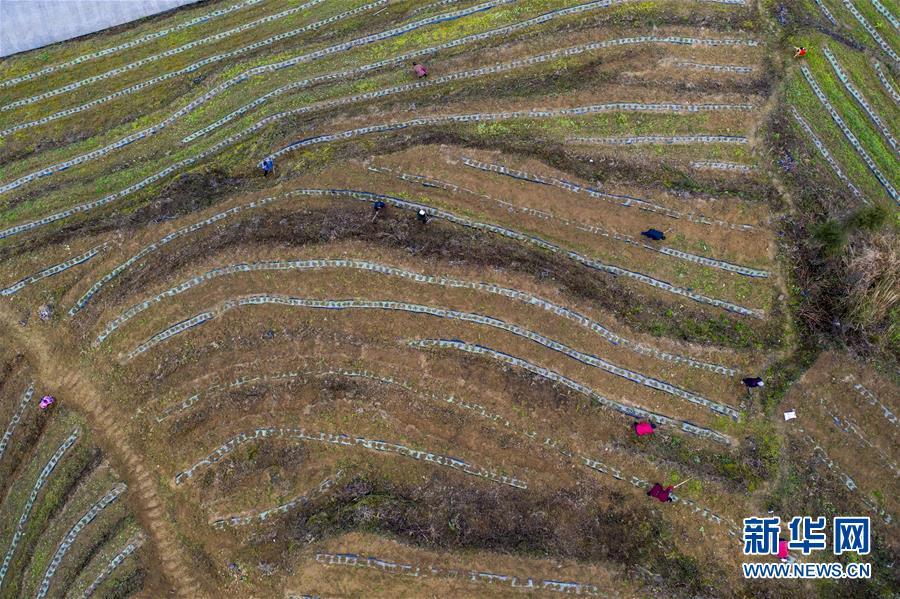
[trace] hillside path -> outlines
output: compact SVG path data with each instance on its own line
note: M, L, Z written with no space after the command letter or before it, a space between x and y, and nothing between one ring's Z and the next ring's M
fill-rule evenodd
M48 390L56 393L61 400L74 405L82 411L108 458L116 466L131 490L132 500L138 512L138 520L147 532L153 544L164 574L171 586L168 591L179 597L194 598L207 596L189 570L183 546L178 542L174 527L166 515L153 477L141 457L130 444L120 423L131 421L117 406L114 398L100 392L92 381L98 378L86 369L68 364L66 356L80 355L78 351L70 352L62 351L66 345L33 327L26 328L17 323L17 319L6 306L0 306L0 337L25 354L35 372L36 384L41 391Z

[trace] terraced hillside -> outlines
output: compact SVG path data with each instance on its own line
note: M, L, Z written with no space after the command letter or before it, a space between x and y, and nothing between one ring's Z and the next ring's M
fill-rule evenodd
M896 5L868 0L769 5L733 0L353 1L225 0L207 2L108 32L0 61L0 426L8 425L0 454L0 596L292 597L593 595L598 596L882 596L897 591L897 349L897 60ZM779 583L743 579L742 518L766 515L870 515L874 531L871 580ZM671 503L659 503L645 494L653 483L679 485ZM636 419L658 425L650 439L633 434ZM763 376L767 386L747 391L741 378ZM791 62L791 42L808 47L807 58ZM49 411L36 406L45 393L58 399ZM275 174L263 177L259 164L273 158ZM413 60L428 66L428 77L415 78ZM665 232L662 242L641 235L650 228Z
M151 554L142 547L145 536L139 519L131 507L131 493L120 473L122 469L97 443L95 436L79 412L63 406L49 418L38 407L36 392L46 383L34 379L37 370L23 355L5 353L2 357L2 411L6 425L0 446L1 483L4 555L0 573L4 596L56 597L66 595L89 596L95 593L127 595L141 589L147 581L158 577ZM117 564L112 562L119 553L123 556Z

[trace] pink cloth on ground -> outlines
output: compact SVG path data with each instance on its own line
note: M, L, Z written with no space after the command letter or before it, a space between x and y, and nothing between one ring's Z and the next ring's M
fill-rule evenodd
M649 422L640 422L635 425L635 431L638 436L648 435L654 432L653 428Z

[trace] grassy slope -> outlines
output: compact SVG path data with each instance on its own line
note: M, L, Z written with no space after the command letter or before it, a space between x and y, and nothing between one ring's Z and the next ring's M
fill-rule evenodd
M23 202L14 209L5 211L0 220L3 224L24 220L32 215L45 214L60 207L94 199L122 188L165 167L175 161L192 155L204 148L258 120L260 114L252 113L223 127L189 147L175 149L166 145L162 135L117 153L118 160L125 160L129 153L140 166L129 169L117 169L113 172L108 172L110 165L103 159L78 167L78 178L85 176L90 183L80 187L66 186L65 194L41 195L37 205L30 201ZM437 39L442 39L492 28L500 24L517 21L523 18L524 5L516 5L514 15L503 16L503 8L441 27L428 29L392 39L362 50L368 50L366 57L358 57L362 64L414 48L430 45ZM272 148L273 139L267 142L266 129L249 141L245 141L227 150L214 160L225 169L239 163L247 173L247 155L255 157ZM615 10L623 14L625 19L648 18L646 4L620 6ZM328 72L338 64L345 66L352 53L315 64L319 72ZM154 163L147 159L148 148L155 148L157 155L168 149L171 153ZM195 130L175 125L169 138ZM533 7L533 15L547 11L546 2ZM143 198L154 189L162 182L137 194ZM451 37L444 28L459 29ZM110 141L118 136L108 136L105 140ZM361 84L349 83L348 88ZM54 175L62 180L63 175ZM290 97L281 101L291 101ZM67 151L64 156L72 156ZM223 113L217 112L215 118Z
M791 74L786 87L786 101L797 108L810 124L816 134L844 168L845 172L870 200L883 200L887 198L887 193L852 146L829 114L825 111L802 74L798 70ZM896 183L896 160L891 150L858 104L845 90L824 56L812 50L809 56L809 66L820 86L827 95L829 100L885 175ZM853 79L867 99L877 94L872 82ZM848 51L839 52L835 45L830 45L843 66ZM804 41L811 37L818 42L825 42L824 36L805 36ZM805 138L806 134L795 124L798 134ZM823 164L825 159L816 156Z

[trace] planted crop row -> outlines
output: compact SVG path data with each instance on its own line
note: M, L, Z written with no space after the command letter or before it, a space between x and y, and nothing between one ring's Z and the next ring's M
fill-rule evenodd
M451 4L456 4L462 0L439 0L439 1L417 8L413 10L410 14L412 16L440 7L445 6Z
M138 261L176 239L194 232L206 226L244 211L254 209L265 205L273 201L283 199L292 195L288 193L277 197L269 197L243 205L234 207L175 231L146 246L92 285L90 289L78 299L69 311L69 316L73 316L87 305L92 298L99 292L102 287Z
M380 200L400 208L415 210L423 210L432 217L442 218L459 225L484 230L517 240L531 243L554 253L560 254L589 267L616 275L622 275L664 290L693 299L698 302L716 306L731 311L750 316L759 316L756 311L721 300L709 298L685 289L676 287L663 281L642 274L599 262L572 251L566 250L539 238L494 225L475 221L419 203L410 202L390 196L368 192L349 190L297 190L293 192L302 195L323 195L342 196L364 201L373 201Z
M15 531L0 568L0 586L1 588L16 549L25 533L25 528L31 512L38 495L59 462L67 451L77 440L80 434L80 430L76 428L70 435L59 447L44 466L33 486L32 491L24 507L16 526Z
M834 460L830 458L825 450L810 435L805 434L804 439L813 446L813 455L819 458L827 468L838 475L848 490L855 493L860 489L849 475L838 467ZM863 504L871 511L882 518L886 524L891 524L893 520L892 516L877 504L862 493L861 492L858 496Z
M722 300L707 297L640 273L605 264L572 251L566 250L537 237L524 234L495 225L474 221L421 204L410 202L389 196L368 192L349 190L313 189L293 191L299 195L316 195L347 197L364 201L380 200L401 208L415 210L424 210L433 217L442 218L459 225L491 232L520 241L531 243L554 253L560 254L591 268L616 275L622 275L674 294L684 296L699 302L748 316L759 316L757 311ZM71 215L89 210L109 202L125 192L148 184L151 179L155 180L175 170L173 166L123 191L103 199L76 207L32 223L17 226L0 233L1 238L61 219Z
M412 280L418 283L437 285L449 288L470 289L504 296L538 307L573 321L591 330L613 344L625 347L643 355L650 355L661 360L682 364L728 376L734 376L736 370L721 365L702 362L688 357L671 354L633 342L618 335L586 316L545 299L526 292L492 284L423 274L368 261L341 259L314 259L312 260L272 261L236 264L215 268L181 283L151 298L129 308L119 316L108 323L96 338L96 345L100 344L114 331L143 311L167 298L173 297L215 278L238 273L277 270L314 270L340 268L350 268Z
M887 467L893 472L895 477L900 477L900 467L886 454L871 442L869 438L855 422L850 418L837 412L835 408L820 395L818 398L820 404L825 412L830 418L835 427L849 435L854 436L858 442L876 452L882 459Z
M894 28L900 30L900 21L878 0L869 0L880 14L887 19Z
M830 153L821 140L816 136L811 127L802 117L794 106L790 106L794 118L801 126L839 179L846 184L852 193L865 201L860 191L844 173L837 161Z
M113 572L117 568L123 563L128 556L141 547L144 541L143 536L138 536L130 541L121 551L114 556L106 567L100 572L96 578L83 593L82 598L86 599L92 595L96 590Z
M12 416L8 425L0 442L0 459L1 459L10 440L28 405L34 394L34 384L30 383Z
M708 399L668 383L616 365L598 357L578 351L566 345L523 327L491 317L479 314L396 301L346 300L316 300L278 295L255 294L223 302L218 308L204 314L212 314L204 319L204 323L227 311L240 306L269 304L321 309L341 310L352 309L375 309L416 313L483 325L503 330L564 354L577 361L626 379L634 383L652 388L707 408L715 413L726 415L737 420L740 412L731 407ZM127 354L128 359L132 359L184 330L177 325L176 333L169 329L159 332Z
M80 56L67 62L54 65L24 75L0 82L0 88L6 87L37 78L97 58L109 55L123 50L132 48L145 43L227 14L259 3L264 0L245 0L237 4L202 15L184 23L149 34L128 42L109 48Z
M842 0L844 6L854 17L878 44L881 48L896 64L900 64L900 57L882 37L875 28L865 18L850 0Z
M690 113L713 111L752 111L755 106L748 104L693 104L617 102L569 108L546 110L529 110L493 113L480 113L419 118L407 121L375 125L354 129L334 134L321 135L300 140L272 153L267 157L274 159L298 149L322 143L344 140L364 135L402 130L413 127L459 123L490 122L500 120L548 118L570 116L581 116L616 111ZM258 127L266 123L265 119L253 126Z
M112 93L84 104L57 112L39 119L15 125L0 132L0 138L17 131L41 125L94 107L117 99L178 76L193 72L207 65L234 57L239 55L302 33L318 29L327 25L386 4L388 0L376 0L375 2L359 7L302 27L231 51L204 59L187 67L161 75ZM143 132L147 136L155 133L163 127L157 126L128 137L134 137ZM195 107L204 101L203 97L189 105ZM44 96L35 96L40 100Z
M898 417L889 410L884 404L879 401L875 395L861 384L857 383L854 384L854 388L861 396L867 400L870 405L877 406L881 409L885 418L894 425L897 425L898 421Z
M743 136L709 135L681 135L671 136L650 135L646 136L589 137L578 137L568 138L569 142L597 145L628 146L633 145L670 145L693 144L737 144L744 145L749 144L749 139Z
M485 355L494 359L526 370L549 380L560 383L588 397L595 403L634 418L650 420L655 423L674 427L693 435L710 439L726 445L730 444L729 438L719 432L697 426L685 421L678 420L637 407L620 403L602 396L592 389L558 373L533 364L523 359L480 345L471 344L457 340L433 339L408 341L409 346L422 348L433 347L450 348L481 355Z
M893 136L889 128L871 106L859 90L854 86L836 58L827 46L823 46L822 50L837 76L849 93L853 96L869 117L872 122L879 128L883 135L895 152L899 150L897 141Z
M658 359L678 363L728 376L735 376L736 370L717 364L703 362L687 357L669 353L628 340L614 333L586 316L525 292L482 283L475 283L448 278L423 275L372 263L357 261L309 261L311 267L318 263L325 267L343 267L358 268L421 280L431 283L459 287L466 287L504 295L538 306L570 319L592 330L614 344L621 345L640 354L653 356ZM82 309L103 286L139 260L175 239L243 211L257 208L272 202L298 195L292 191L280 196L272 196L227 210L177 230L150 244L118 266L94 284L75 304L69 311L70 317ZM132 307L108 325L96 339L95 344L102 343L108 335L126 321L155 302L169 296L165 292L157 297ZM208 279L207 278L231 274L231 270L215 270L185 282L170 291L173 296ZM241 265L235 265L234 269L241 269Z
M815 0L815 2L821 11L832 24L832 25L837 26L838 24L836 20L828 8L824 4L821 0Z
M299 506L305 505L311 500L325 493L341 478L343 471L339 470L331 477L325 479L310 493L306 493L276 507L248 515L215 517L211 523L213 527L221 529L227 526L240 526L247 525L257 522L264 522L273 516L286 513Z
M748 316L760 317L759 312L736 304L698 294L688 289L677 287L666 282L641 273L606 264L566 249L537 237L495 225L476 221L420 203L407 201L391 196L362 191L324 189L326 190L294 190L300 194L346 197L364 201L374 201L379 200L396 207L415 211L424 210L429 217L441 218L458 225L486 231L519 241L529 243L555 254L561 255L590 268L611 274L624 276L659 289L694 300L698 302Z
M418 125L439 124L447 122L473 122L503 118L515 118L529 115L533 118L565 115L566 114L589 114L593 112L615 109L628 110L671 110L693 112L704 110L750 110L754 107L747 105L708 105L648 104L622 103L617 108L612 105L578 108L557 114L544 111L535 111L527 113L501 113L497 115L455 115L433 119L421 119L404 123L365 128L344 133L339 136L321 136L314 141L301 143L305 145L381 131L389 131ZM265 119L221 141L204 151L180 161L133 185L105 197L49 216L39 220L19 225L0 231L1 239L40 227L79 213L86 212L113 202L220 151L267 125L269 121ZM588 5L583 5L569 10L583 9ZM454 16L446 18L459 18Z
M527 484L519 479L496 473L455 458L407 447L403 445L359 437L351 437L345 434L321 433L308 433L303 429L275 427L255 429L250 433L241 433L233 437L206 457L175 476L175 484L180 484L186 479L191 477L200 468L214 464L237 447L248 442L264 439L292 439L333 444L346 447L360 447L374 451L393 453L406 457L454 469L469 475L483 478L499 483L527 490Z
M896 90L883 71L879 62L875 61L874 64L874 68L882 84L889 96L893 99L895 103L900 104L900 94Z
M482 10L494 7L483 4L474 7L432 17L390 30L335 45L324 49L290 58L280 62L252 68L221 84L206 94L208 100L230 87L255 76L304 63L360 46L406 33L421 26L457 18ZM447 49L474 41L478 41L499 35L505 35L524 28L547 22L556 18L563 17L636 0L595 0L595 1L573 7L553 10L533 18L493 30L467 36L430 48L410 52L402 56L384 60L361 68L362 72L387 66L441 49ZM275 92L287 91L294 88L289 85ZM298 83L298 88L307 86L305 80ZM326 75L324 80L332 79L332 75ZM506 0L498 4L517 0ZM340 74L333 74L335 79Z
M286 111L266 118L274 119L332 107L364 100L379 98L396 93L421 89L442 83L497 73L606 48L635 44L651 43L708 46L731 46L744 45L753 46L757 44L756 40L740 39L712 39L671 36L637 36L590 43L557 50L544 54L478 69L445 75L434 79L398 86L377 92L371 92L344 99L319 102L314 105ZM206 127L182 139L182 143L190 142L275 97L288 91L295 91L321 82L353 77L388 65L407 61L412 58L461 45L473 41L478 41L520 29L536 19L531 20L487 32L464 37L441 45L411 52L398 57L362 66L355 69L294 82L261 96Z
M523 111L489 114L454 115L417 119L405 122L371 126L329 135L322 135L297 142L271 155L272 159L297 148L374 133L399 130L416 126L454 123L482 122L515 118L542 118L572 115L582 115L619 110L690 112L729 110L753 110L751 105L708 104L698 105L627 103L615 103L549 111ZM102 198L56 213L41 219L8 228L0 232L1 239L47 225L73 215L90 211L127 196L186 167L194 164L236 143L243 138L269 124L270 119L264 119L251 126L238 132L196 155L186 158L139 182Z
M407 383L366 371L330 370L326 371L294 371L241 377L227 384L216 384L211 386L204 391L203 396L217 390L234 389L245 385L264 382L275 382L286 381L313 375L318 376L340 376L354 378L364 378L388 385L398 386L408 391L413 391L412 387ZM169 417L189 410L202 399L201 394L197 393L179 403L164 409L157 418L157 422L162 422Z
M621 470L584 455L577 454L565 448L564 444L548 437L541 443L537 432L518 428L502 415L488 411L484 406L452 396L440 395L416 389L407 382L367 371L342 370L289 372L241 377L230 383L223 385L212 385L207 392L217 389L232 389L243 385L261 382L289 380L312 374L323 376L336 375L354 378L364 378L389 385L397 386L418 396L425 396L441 405L458 406L491 422L501 424L505 430L532 442L536 442L556 452L572 465L580 465L609 476L617 480L627 481L640 488L646 488L648 482L634 476L626 479ZM690 500L673 495L674 501L691 508L693 512L699 514L709 521L721 525L724 521L729 528L729 534L737 535L735 523L723 518ZM187 410L200 399L200 395L194 395L183 402L164 411L164 415Z
M89 260L105 248L106 244L101 244L85 253L53 266L47 268L35 274L24 278L9 287L0 290L0 296L8 296L16 293L28 285L33 284L43 279L53 276Z
M895 202L900 203L900 199L896 190L882 173L856 137L846 124L842 118L833 107L827 97L817 83L812 73L806 65L801 65L801 70L814 93L821 103L844 134L853 147L888 193Z
M682 505L690 508L692 512L709 521L720 525L725 522L729 536L738 536L739 532L733 521L718 515L710 510L688 498L678 496L673 493L669 495L677 505ZM639 477L632 475L626 479L619 470L584 456L580 456L583 464L589 468L620 480L625 480L638 489L645 490L650 486L650 482Z
M747 74L745 73L750 73L754 70L753 67L738 65L729 65L709 64L689 62L677 62L676 66L684 68L691 68L701 70L707 70L717 72L729 72Z
M65 86L37 95L15 101L0 107L0 112L10 110L20 106L28 105L49 98L54 97L93 83L111 78L116 76L142 67L153 62L176 55L199 46L215 42L270 22L274 22L305 10L323 2L325 0L311 0L303 5L280 12L201 39L146 57L118 68L74 82Z
M503 200L497 199L485 194L481 194L440 180L381 167L368 167L369 171L390 173L405 181L415 182L427 187L432 187L450 190L455 193L466 192L502 205L506 211L518 212L532 215L545 220L553 220L575 229L629 244L647 250L670 256L704 266L737 273L748 277L765 278L769 276L768 272L702 256L663 246L654 246L638 240L631 236L608 230L598 225L590 225L557 216L547 212L531 208L516 206Z
M751 231L754 227L744 224L735 224L724 221L710 219L701 215L679 212L640 198L626 195L604 192L598 189L586 187L567 181L551 177L545 177L523 171L508 168L502 165L483 162L462 156L461 161L466 166L503 175L520 180L561 188L574 193L584 193L593 198L603 199L607 201L612 200L624 207L636 206L643 210L664 215L674 219L684 218L690 222L708 225L714 224L738 231Z
M431 87L441 84L489 75L543 63L561 57L566 57L604 48L643 43L660 43L686 45L736 45L754 40L715 39L708 40L682 37L642 36L643 37L624 38L581 45L536 56L472 70L458 72L431 79L361 94L319 102L266 117L266 123L301 114L332 109L337 107ZM109 154L138 140L154 135L207 99L208 94L176 112L166 119L157 124L98 149L21 177L0 187L0 193L5 193L32 181ZM183 139L181 143L188 143L209 132L288 89L293 90L326 81L353 76L383 65L383 61L340 73L333 73L290 84L263 96ZM456 40L442 46L458 45Z
M690 163L692 168L703 170L720 170L746 173L753 172L755 168L749 165L738 163L718 161L694 161Z
M59 545L53 558L47 568L36 595L36 599L43 599L48 593L53 577L66 554L82 530L100 514L106 507L117 499L128 487L123 483L119 483L115 486L86 512L70 530Z
M417 577L433 576L455 578L467 578L470 582L489 584L495 586L502 585L519 590L538 590L569 594L598 596L599 588L593 584L565 581L559 581L529 577L521 578L514 575L507 575L473 570L463 571L432 566L423 566L408 564L399 564L370 557L363 557L352 553L340 554L316 553L316 561L325 564L378 569L382 572Z

